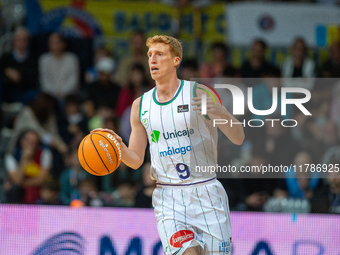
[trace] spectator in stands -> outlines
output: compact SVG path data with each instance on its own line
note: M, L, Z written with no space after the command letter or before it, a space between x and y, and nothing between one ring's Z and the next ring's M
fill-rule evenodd
M43 184L40 191L40 197L36 202L36 204L43 205L63 205L63 204L59 197L59 183L56 181L54 179Z
M310 171L311 168L310 165L315 163L312 158L310 154L306 151L300 151L294 158L293 165L297 166L296 172L291 168L289 173L287 173L286 183L289 197L294 198L311 200L314 194L314 190L318 187L319 181L319 173Z
M54 33L50 35L48 43L49 52L42 55L39 59L39 66L40 78L41 90L52 95L58 99L63 100L65 96L69 94L77 91L79 83L80 72L78 60L76 55L72 53L65 51L67 46L65 39L58 33Z
M3 55L0 61L0 70L3 80L3 93L2 100L5 102L20 102L24 104L29 104L34 99L38 92L38 62L36 57L32 55L29 49L29 31L22 27L18 27L14 33L13 50L9 53Z
M128 83L120 92L118 98L116 113L118 117L121 117L124 112L128 107L132 105L133 101L138 97L142 95L148 90L151 88L149 81L146 75L144 74L146 73L144 68L143 65L139 64L134 64L131 69L129 78Z
M59 180L61 189L60 193L60 197L64 205L70 205L71 201L75 199L80 199L80 193L79 186L82 181L88 178L92 178L92 177L88 172L83 169L79 162L77 149L74 149L69 156L70 166L62 172Z
M331 92L330 105L330 115L331 119L335 121L340 128L340 80L338 79L332 79L333 84Z
M150 169L151 165L151 163L150 162L146 162L143 166L142 172L143 176L142 175L143 179L142 180L143 182L136 196L135 203L134 207L141 208L152 208L152 196L153 192L156 187L156 181L151 179Z
M83 201L85 205L99 207L106 206L107 204L106 200L102 197L102 195L98 190L98 188L94 180L89 178L85 178L87 179L82 180L79 185L79 189L81 201Z
M98 80L99 75L98 71L95 66L102 58L106 57L110 58L111 56L111 55L108 49L104 47L100 47L95 50L94 61L94 66L91 67L86 70L85 77L85 81L88 85L89 84Z
M223 43L214 43L212 46L212 59L211 63L203 63L200 68L200 74L201 78L210 78L221 77L223 74L224 69L230 65L227 60L228 51L228 47Z
M322 65L319 76L322 77L327 78L331 78L340 77L340 41L339 41L332 44L329 49L329 54L330 58Z
M121 88L115 83L111 82L111 75L114 69L114 61L110 58L103 58L96 64L96 68L99 73L99 77L98 80L88 85L87 92L87 99L85 103L86 105L87 116L92 118L91 114L95 114L97 109L101 106L105 106L111 109L112 113L115 114L117 105L118 98Z
M270 122L272 121L265 121L264 129L259 128L254 130L253 127L253 134L251 138L253 144L253 148L264 151L267 155L268 163L272 165L277 165L290 166L296 154L301 150L300 146L295 139L291 136L291 128L282 126L280 120ZM279 116L269 116L268 119L279 119ZM265 134L262 133L264 130Z
M265 54L267 47L266 43L262 40L260 39L256 39L252 44L250 56L250 59L245 62L244 63L241 68L241 73L242 77L247 78L257 78L262 77L264 71L271 67L271 65L267 62L265 58Z
M333 121L329 119L328 119L325 124L322 130L321 129L320 137L323 142L324 148L325 151L336 145L340 145L339 134L339 130L337 124Z
M297 38L294 42L291 49L292 55L287 57L284 62L281 68L282 76L284 77L295 78L300 77L307 78L311 78L315 76L316 66L314 61L307 56L308 50L306 43L303 38ZM310 90L314 87L314 79L284 79L284 83L283 86L290 87L302 87L306 88Z
M240 191L242 203L237 206L237 210L259 211L263 211L263 206L271 196L278 197L282 197L286 196L286 189L284 179L266 179L267 175L264 175L260 172L254 172L246 173L246 178L240 180L241 185L239 189ZM249 164L251 167L268 165L267 157L264 153L254 149L253 151L253 155Z
M9 178L5 186L7 193L8 203L22 203L33 204L40 196L40 191L41 187L48 177L52 164L52 153L47 149L43 149L40 144L39 134L33 130L28 130L21 133L16 146L14 152L6 155L5 160L6 168Z
M340 172L335 172L337 171L331 172L331 170L328 174L329 190L329 203L330 205L329 212L334 213L340 213Z
M118 68L116 75L116 80L120 85L124 85L128 84L131 69L133 65L138 63L139 64L143 65L145 72L145 76L148 77L149 81L152 82L150 74L147 70L149 70L148 60L146 52L146 41L144 33L141 31L137 31L132 35L131 39L130 44L131 55L123 58L124 59L121 59L119 63Z
M120 122L119 129L119 133L124 142L126 142L128 143L131 132L131 125L130 121L131 113L131 106L129 106L124 112L121 117Z
M112 193L113 203L112 205L115 207L133 207L135 203L135 197L136 193L135 182L131 179L126 179L119 183L119 184L116 190Z
M179 77L184 80L190 80L199 77L198 70L198 65L196 60L192 59L187 59L183 61L180 66L180 73Z
M25 106L18 115L14 124L14 128L12 137L9 143L8 148L9 152L13 152L16 143L18 139L19 135L23 130L30 129L35 131L39 136L43 144L51 147L55 149L62 154L67 153L67 146L58 133L58 129L56 117L57 103L55 99L51 96L44 93L40 93L37 97L29 106Z
M333 213L340 214L340 172L334 171L337 169L332 168L333 171L328 171L327 176L328 184L319 189L315 191L315 194L311 202L312 208L312 213ZM336 166L336 164L339 164L339 161L332 162L333 166Z
M60 134L64 141L72 147L77 148L82 139L85 135L89 133L88 126L88 121L80 110L80 101L76 95L69 95L65 97L64 107L64 111L58 122L58 129Z
M276 115L280 115L281 113L281 79L280 81L281 74L279 69L275 67L269 67L263 71L263 76L262 83L254 86L253 89L253 107L257 110L267 110L272 108L273 102L273 97L275 97L273 94L273 89L276 88L277 90L277 104L276 111L272 114ZM291 118L291 106L287 104L286 108L286 112L285 118ZM266 117L262 115L257 115L253 114L253 119L263 119Z
M291 49L292 55L287 57L284 62L281 69L282 75L284 77L314 77L315 73L315 62L307 56L308 50L306 43L303 38L296 38L293 44Z

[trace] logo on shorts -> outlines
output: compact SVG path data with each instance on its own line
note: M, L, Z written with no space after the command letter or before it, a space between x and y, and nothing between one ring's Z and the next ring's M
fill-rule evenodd
M189 111L188 105L178 105L177 109L178 111L178 113L187 112Z
M231 240L227 241L221 240L219 243L219 254L222 255L226 255L230 253L231 251Z
M188 230L180 230L172 235L170 239L170 246L174 248L181 248L183 244L184 243L189 241L193 239L194 239L194 234L192 231Z

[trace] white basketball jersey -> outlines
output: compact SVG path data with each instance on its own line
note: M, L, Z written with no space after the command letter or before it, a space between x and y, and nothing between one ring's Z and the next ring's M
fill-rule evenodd
M157 100L157 91L156 87L147 92L141 97L140 110L140 120L146 130L150 146L151 162L151 175L159 184L170 185L184 185L206 181L210 179L216 178L216 174L210 172L208 166L216 166L217 162L217 128L212 127L212 121L205 118L192 110L191 101L191 95L195 95L196 83L182 80L179 87L172 100L162 103Z

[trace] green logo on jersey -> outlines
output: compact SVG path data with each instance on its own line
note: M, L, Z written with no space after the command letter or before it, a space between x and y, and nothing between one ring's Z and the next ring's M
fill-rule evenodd
M158 143L159 139L160 131L154 130L151 135L152 139L152 142L157 143Z
M145 111L144 112L143 114L142 112L142 116L143 116L149 111L147 110Z

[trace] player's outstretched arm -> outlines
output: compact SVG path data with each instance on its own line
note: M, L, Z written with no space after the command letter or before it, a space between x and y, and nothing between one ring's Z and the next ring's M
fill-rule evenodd
M129 142L129 148L122 142L122 138L113 131L108 129L104 129L98 128L90 132L103 131L108 132L116 137L120 142L122 146L122 161L128 166L134 169L138 169L142 164L144 160L145 151L147 144L147 137L146 132L144 128L139 119L140 98L137 98L133 103L131 109L131 115L130 119L131 125L131 129L132 129Z
M229 121L226 123L233 123L233 125L227 124L219 124L215 125L229 138L229 140L235 144L240 145L243 143L245 137L243 127L241 123L222 105L219 103L216 105L211 97L207 95L207 114L211 120L218 119L223 119ZM197 97L193 98L194 103L191 104L194 106L193 110L198 112L198 114L201 114L201 108L202 100L201 95L206 92L201 90L197 90Z

